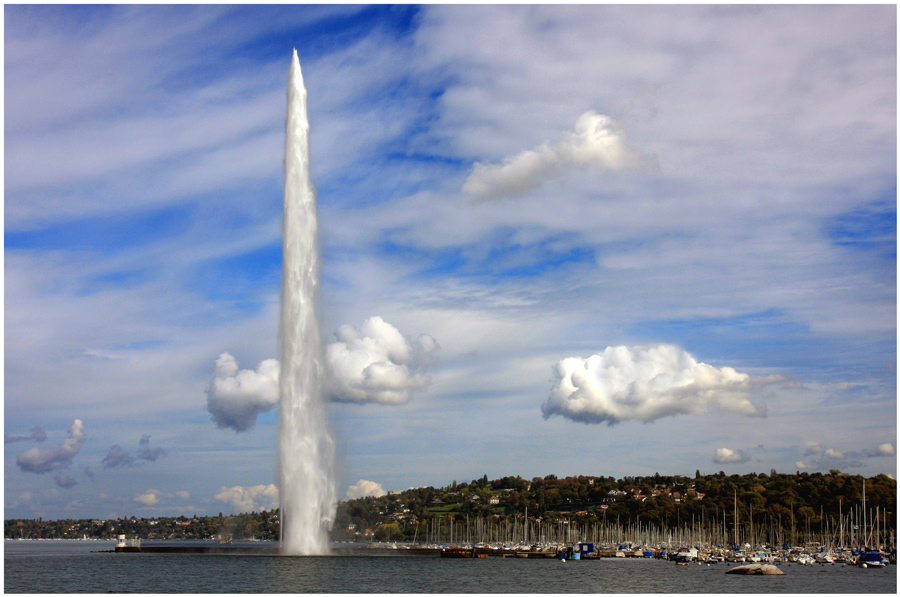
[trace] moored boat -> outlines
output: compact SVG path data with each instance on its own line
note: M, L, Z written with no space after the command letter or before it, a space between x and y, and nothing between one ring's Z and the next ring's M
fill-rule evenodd
M856 564L862 568L883 567L888 565L881 553L873 551L871 552L866 552L859 555Z

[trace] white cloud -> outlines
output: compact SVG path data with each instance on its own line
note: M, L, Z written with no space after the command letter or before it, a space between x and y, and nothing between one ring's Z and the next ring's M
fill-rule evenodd
M327 346L326 355L332 374L329 380L327 394L333 400L345 402L374 402L386 404L399 404L407 402L414 392L425 388L431 379L423 373L432 362L439 346L432 336L423 335L410 344L397 329L377 315L366 320L359 330L346 324L334 332L338 341Z
M873 252L835 243L828 223L893 190L896 174L896 20L889 6L712 7L472 6L435 5L420 8L408 35L363 35L307 61L314 157L322 211L324 298L330 330L376 313L401 330L427 330L441 340L444 367L432 375L433 400L415 399L405 409L333 409L348 427L379 433L380 447L360 441L349 451L347 479L380 478L396 486L445 482L439 469L409 461L406 442L482 437L514 420L508 435L539 436L543 461L577 469L577 457L542 448L562 444L570 425L561 417L526 425L520 395L547 397L547 366L568 355L587 356L609 345L669 341L753 375L774 366L814 384L824 372L845 371L849 382L871 374L870 364L896 362L896 258L876 262ZM277 136L283 116L285 57L237 65L215 60L247 39L263 39L285 22L238 9L229 27L205 8L173 14L153 8L110 9L108 18L90 19L90 39L66 10L12 7L7 16L7 157L19 166L7 179L7 239L7 421L10 432L26 435L36 412L92 420L93 434L141 436L143 421L166 421L172 449L196 445L188 413L211 380L209 362L226 349L253 369L265 355L277 355L277 274L250 278L252 300L264 310L243 309L244 273L258 262L239 258L279 241ZM516 202L470 200L459 192L475 161L498 170L528 148L538 155L571 141L576 118L592 107L626 131L625 147L660 156L661 173L583 171L572 161L513 173L536 186ZM809 425L816 437L832 437L838 420L843 451L893 439L871 421L892 421L896 405L895 371L870 383L866 409L840 406L845 394L768 403L770 420L753 428L762 443ZM223 485L252 485L256 478L228 478L228 460L242 463L230 473L270 467L271 451L244 446L266 434L243 434L237 444L210 424L202 438L221 459L202 487L173 478L171 487L211 496ZM551 264L527 277L496 275L572 248L591 254L573 270ZM741 417L721 417L728 430L695 451L699 466L740 434ZM658 440L675 445L696 417L668 418ZM659 449L639 440L642 426L620 425L615 430L642 454ZM236 273L203 285L203 274L230 256ZM536 466L534 456L519 451L502 456L512 469ZM137 67L116 58L136 39L145 51ZM6 485L18 491L32 476L13 467ZM896 463L890 456L862 461L889 470ZM873 330L886 349L869 350ZM741 366L722 357L741 354ZM199 63L206 76L190 77Z
M416 341L408 342L396 328L379 317L375 316L366 320L360 329L347 325L342 326L334 333L338 341L327 346L326 353L330 373L324 392L327 399L345 402L374 402L386 404L399 404L407 402L415 391L423 390L431 382L425 372L435 361L439 347L435 339L423 334ZM207 391L207 407L218 427L246 431L254 426L259 414L269 411L278 403L280 366L278 359L268 359L261 362L257 370L239 370L238 362L227 352L217 358L214 379Z
M360 479L357 483L349 487L346 494L347 499L354 499L367 496L380 497L386 495L386 491L383 489L382 485L376 482L367 480Z
M596 168L615 172L641 165L643 158L641 154L627 147L621 130L611 118L593 111L588 111L581 115L576 122L573 131L566 132L562 141L554 145L544 144L503 160L502 165L476 163L471 174L463 185L463 191L478 198L488 198L516 193L539 187L548 179L563 174L566 168Z
M545 419L557 414L576 421L588 423L606 423L611 426L627 420L638 420L646 423L663 417L684 414L702 414L712 403L727 411L746 415L765 416L765 406L754 403L754 390L763 385L783 380L780 376L752 378L729 367L716 368L696 361L690 354L675 346L659 345L630 348L623 346L609 347L603 352L587 358L572 357L561 360L554 367L556 383L548 399L542 406Z
M827 447L817 442L807 442L806 447L803 452L804 459L795 463L798 469L823 470L830 469L851 468L855 468L864 466L861 460L861 454L854 450L839 450L831 447Z
M69 467L81 448L85 438L83 422L79 419L75 419L69 430L69 437L61 445L54 449L46 450L34 447L17 457L17 464L24 471L42 473Z
M883 443L878 446L874 449L870 450L865 450L864 452L867 456L871 457L892 456L896 454L896 449L892 443Z
M207 408L219 428L231 428L238 432L250 430L255 424L259 414L269 411L279 402L279 378L280 364L275 358L262 361L256 371L250 370L239 370L238 363L232 355L223 352L216 361L214 380L207 390Z
M146 506L155 506L160 502L162 494L159 490L151 489L142 494L138 495L133 498L133 501L143 504Z
M183 499L189 499L191 494L187 491L183 490L175 492L175 495Z
M231 506L235 512L248 512L276 508L279 503L279 489L273 484L246 487L242 486L222 487L220 492L215 495L215 499Z
M745 453L741 450L734 450L727 448L717 448L713 460L713 462L721 464L731 464L744 463L750 461L750 455Z
M861 451L853 450L841 450L824 446L817 442L806 442L803 454L804 459L795 463L798 469L819 470L847 468L856 468L866 466L862 457L875 458L893 456L897 453L893 444L889 442L883 443L873 449L865 449Z

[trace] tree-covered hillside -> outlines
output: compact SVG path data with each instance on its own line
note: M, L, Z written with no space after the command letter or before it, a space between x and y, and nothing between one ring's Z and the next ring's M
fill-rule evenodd
M560 479L553 475L527 480L514 476L489 481L486 477L441 488L425 487L378 497L366 497L340 503L333 536L340 539L410 540L425 537L446 537L450 523L460 525L478 520L499 526L521 524L527 511L528 520L537 523L563 522L575 528L614 523L621 527L637 524L675 530L689 526L734 529L736 510L738 528L744 528L742 536L749 538L751 524L774 538L778 532L786 540L799 540L841 530L841 519L848 530L851 523L862 525L863 478L833 470L828 473L726 475L722 472L710 475L674 476L625 477L581 476ZM866 519L869 525L880 524L882 528L896 528L896 481L882 474L866 480Z
M677 537L686 530L724 542L737 539L774 542L837 541L839 534L848 537L864 526L887 540L896 525L896 481L882 474L865 480L865 506L863 510L863 477L834 470L827 473L725 475L722 471L711 475L627 477L579 476L560 479L553 475L526 480L518 476L489 480L488 476L439 488L426 487L340 502L331 538L341 541L414 541L508 540L527 527L533 538L544 529L601 532L608 528L632 529L632 533L647 529ZM218 538L278 540L279 532L278 511L262 511L229 516L131 518L115 520L5 520L5 538L115 538L119 533L146 539L191 539L214 540Z

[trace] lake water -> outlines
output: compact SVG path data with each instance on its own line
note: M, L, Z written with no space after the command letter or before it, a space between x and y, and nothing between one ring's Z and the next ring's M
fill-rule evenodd
M741 576L724 574L730 568L724 564L680 566L664 560L610 558L591 561L569 561L509 558L455 559L425 556L292 557L260 555L153 554L97 553L114 547L114 542L84 541L4 541L4 590L11 593L446 593L897 593L896 567L865 569L837 564L804 566L783 564L784 576Z

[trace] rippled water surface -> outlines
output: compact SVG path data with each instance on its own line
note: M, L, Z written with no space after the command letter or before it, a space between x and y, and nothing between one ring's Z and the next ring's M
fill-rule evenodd
M113 543L90 541L4 541L4 588L6 593L129 593L595 593L897 593L896 568L868 569L837 565L783 566L784 576L741 576L724 574L730 568L724 564L680 566L667 561L648 559L609 559L563 562L551 559L492 558L471 560L420 556L288 557L261 555L151 554L97 553L113 547Z

